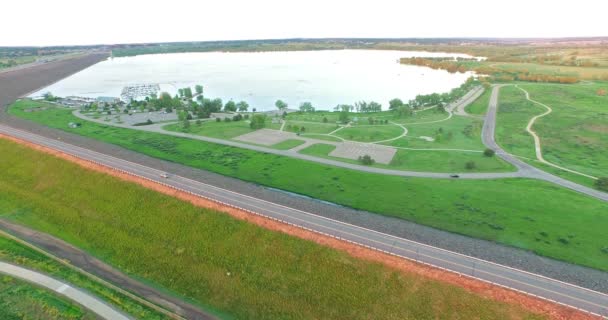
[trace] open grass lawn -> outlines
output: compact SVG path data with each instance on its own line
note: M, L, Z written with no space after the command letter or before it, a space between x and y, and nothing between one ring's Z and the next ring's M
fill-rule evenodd
M374 142L393 138L397 137L402 134L404 130L400 127L396 125L390 124L384 124L380 125L363 125L350 127L343 129L339 131L334 134L335 135L348 140L352 140L362 142Z
M33 270L38 271L55 278L60 279L87 291L88 293L93 294L110 304L118 310L120 310L138 319L154 320L169 319L169 318L135 301L130 298L91 279L55 261L48 257L9 238L0 235L0 260L18 265ZM14 319L10 317L2 317L3 303L11 304L15 301L2 293L6 290L0 289L0 319ZM14 211L11 203L2 201L0 205L0 215L7 215ZM37 317L30 315L29 319L48 319L45 317ZM44 305L44 295L42 290L40 297ZM64 317L58 317L61 319L72 319L63 313ZM26 296L20 296L19 301L23 298L26 302ZM23 305L16 304L15 307L23 308ZM0 196L0 199L4 200L6 196ZM26 294L32 290L23 290ZM81 309L76 306L76 311ZM57 299L53 296L49 295L53 299ZM76 316L81 313L75 312ZM30 309L23 309L24 312ZM80 319L78 316L73 319ZM21 290L16 287L17 291ZM34 302L31 306L35 306Z
M333 151L336 147L336 146L328 144L318 143L320 144L314 144L310 146L299 151L299 153L315 156L322 157L327 157L329 153Z
M305 133L301 134L301 136L309 138L317 139L318 140L322 140L335 142L339 142L343 141L342 139L332 136L322 134L308 133Z
M529 179L463 180L409 178L367 173L329 166L311 162L159 134L143 132L86 122L78 129L68 129L67 123L75 120L68 109L52 109L36 112L22 112L21 109L37 103L23 100L10 108L11 113L46 125L111 143L152 156L215 172L248 181L359 209L401 218L441 229L489 240L533 251L539 254L608 271L608 254L604 248L608 247L608 204L549 183ZM567 245L558 240L564 237L569 239Z
M92 320L97 319L95 314L61 296L55 294L48 290L40 288L26 282L7 276L0 274L0 319L8 320L17 319L77 319L88 319Z
M515 306L484 299L456 287L408 273L395 271L378 264L357 260L342 252L237 220L226 214L195 207L190 204L107 175L86 170L76 165L1 139L0 150L3 156L0 168L4 173L0 178L0 197L4 216L69 241L124 271L198 303L238 319L469 319L532 319L539 318ZM334 176L330 170L326 175Z
M305 113L299 112L289 113L286 117L286 121L300 121L313 122L324 123L323 120L325 117L328 121L326 122L329 124L335 124L338 120L339 112L321 111L317 111L315 112L311 112Z
M296 139L289 139L287 140L286 140L271 146L273 148L281 150L288 150L296 147L304 143L305 143L305 141Z
M465 111L470 114L477 115L485 115L487 111L492 90L493 89L489 88L485 90L483 94L472 103L466 107L465 106Z
M481 129L483 124L482 120L466 117L454 116L448 120L440 122L424 124L416 124L404 125L408 129L408 133L406 137L385 143L384 144L401 147L418 148L448 148L483 151L485 148L481 140ZM420 137L430 137L435 141L428 141Z
M500 89L496 125L495 138L497 143L508 152L518 156L526 157L532 159L536 159L533 137L526 131L526 126L530 119L536 115L543 113L546 109L531 102L526 100L524 93L519 89L514 86L506 86Z
M525 63L501 62L489 62L485 63L499 69L512 72L519 72L528 71L535 74L553 75L560 76L576 76L582 79L592 80L595 79L601 79L608 76L608 70L605 66L601 67L587 67L567 66L551 65L547 64Z
M542 118L538 119L533 128L540 137L544 156L546 160L564 167L585 173L601 177L608 176L608 95L601 96L597 94L598 90L603 89L608 90L608 82L598 82L593 84L585 83L569 85L520 84L520 87L528 91L532 99L548 105L553 109L552 113Z
M389 166L377 165L375 166L393 169L420 171L449 172L501 172L512 171L514 167L497 157L487 157L480 153L463 152L453 151L424 151L398 150ZM467 169L466 164L471 161L475 164L473 169Z
M182 123L171 124L163 127L163 129L170 131L187 132L187 133L210 137L224 139L231 139L241 135L256 131L251 129L248 121L241 120L241 121L222 122L210 121L205 121L198 125L193 121L191 121L191 127L185 131L184 131Z
M317 123L313 122L291 121L288 120L284 128L285 131L294 132L313 133L326 134L331 132L339 128L335 123ZM305 131L301 131L302 127L304 127Z

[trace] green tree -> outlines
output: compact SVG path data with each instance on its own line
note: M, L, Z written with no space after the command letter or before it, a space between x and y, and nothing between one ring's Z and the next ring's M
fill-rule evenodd
M249 107L248 103L244 101L241 101L236 104L236 105L239 112L247 112L247 111Z
M495 155L495 151L491 149L487 148L484 151L484 156L489 157L493 157Z
M404 105L403 101L400 99L396 98L389 101L389 110L397 111L400 107Z
M396 110L399 117L404 117L411 116L413 113L413 111L411 107L410 106L406 104L403 104L399 106L397 110Z
M184 91L184 96L188 99L192 99L193 96L192 89L189 87L183 89Z
M261 114L256 114L251 117L250 128L253 129L260 129L265 127L266 117L265 115Z
M278 110L282 111L288 107L288 104L280 99L275 102L275 106L276 106Z
M376 162L375 161L370 155L367 154L363 156L359 156L358 161L365 165L372 165Z
M301 102L299 109L303 112L314 112L315 110L311 103L312 102L303 102L302 104Z
M195 91L198 96L199 94L199 96L203 94L203 86L201 85L196 85L195 87Z
M469 161L465 163L465 168L468 170L472 170L476 168L476 163L473 161Z
M190 129L190 125L191 125L189 120L185 119L184 119L183 123L183 127L184 131L188 131Z
M608 192L608 177L601 177L597 179L594 184L597 189Z
M234 101L230 100L224 106L224 111L227 112L235 112L237 109L236 103Z

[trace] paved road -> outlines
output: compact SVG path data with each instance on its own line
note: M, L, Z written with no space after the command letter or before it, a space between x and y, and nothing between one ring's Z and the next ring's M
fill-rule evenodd
M248 212L286 223L322 234L437 267L495 284L524 292L599 315L608 316L608 295L523 271L400 238L306 212L241 194L175 175L167 179L160 177L162 171L79 147L57 140L0 125L0 132L41 145L130 174L230 206L242 209Z
M520 175L524 177L547 181L578 192L591 196L604 201L608 201L608 194L573 182L556 176L541 170L519 159L503 150L495 141L495 137L496 117L498 105L498 100L501 84L493 87L491 96L482 131L482 142L489 148L495 150L497 155L517 168Z
M4 262L0 262L0 273L9 275L48 289L60 295L62 295L88 309L103 319L114 320L129 320L130 318L114 309L98 298L68 284L57 280L46 275Z

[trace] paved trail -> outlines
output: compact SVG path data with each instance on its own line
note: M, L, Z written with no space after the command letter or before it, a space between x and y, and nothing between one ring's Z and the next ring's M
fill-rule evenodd
M15 277L45 288L64 296L88 309L103 319L114 320L129 320L130 318L114 309L100 299L66 283L37 272L33 271L8 263L0 262L0 273Z

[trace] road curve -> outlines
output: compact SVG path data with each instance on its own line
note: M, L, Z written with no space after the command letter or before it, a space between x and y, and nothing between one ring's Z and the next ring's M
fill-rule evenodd
M608 317L608 295L531 273L412 241L371 230L274 203L241 194L176 175L166 179L161 177L162 171L59 141L9 127L0 124L0 133L16 137L40 145L129 174L226 205L321 234L422 263L539 297L591 313Z
M8 263L0 262L0 273L8 275L23 280L48 289L77 303L104 319L113 320L129 320L130 318L122 313L117 311L98 298L70 285L40 273L33 271Z

